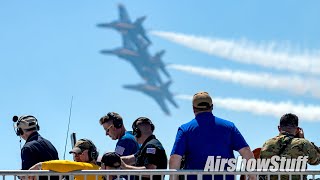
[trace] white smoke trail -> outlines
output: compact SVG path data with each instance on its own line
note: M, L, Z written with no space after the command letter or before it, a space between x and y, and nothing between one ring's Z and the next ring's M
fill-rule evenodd
M182 65L172 64L167 67L174 69L211 78L238 83L247 86L272 89L272 90L277 89L301 95L304 94L311 94L312 97L320 98L320 83L318 80L311 78L302 78L296 75L286 76L278 76L266 73L251 73L240 71L235 71L224 69L225 70L217 69L212 69L197 67Z
M298 104L294 104L290 102L281 102L277 103L265 101L255 100L240 99L230 98L226 98L214 97L213 102L214 100L215 107L222 108L234 111L248 112L259 115L269 115L273 116L277 118L281 117L284 113L293 113L297 115L301 121L317 122L320 121L319 116L320 118L320 106L310 105ZM176 95L177 98L186 100L191 101L193 96L188 95Z
M155 35L173 42L183 45L192 49L198 50L206 53L212 55L235 61L242 63L259 65L260 66L273 68L281 70L287 70L295 72L304 73L308 73L316 75L320 75L320 52L312 53L305 52L300 54L295 54L284 51L282 52L275 50L275 43L271 43L264 45L256 45L247 41L238 41L219 39L215 39L200 37L179 33L159 31L152 31L151 33Z

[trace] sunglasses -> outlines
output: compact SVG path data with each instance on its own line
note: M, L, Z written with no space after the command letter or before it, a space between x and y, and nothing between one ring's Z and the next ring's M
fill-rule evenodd
M109 133L110 129L113 125L110 125L106 130L107 133Z
M79 156L83 154L83 151L82 151L78 153L75 152L71 153L75 156Z

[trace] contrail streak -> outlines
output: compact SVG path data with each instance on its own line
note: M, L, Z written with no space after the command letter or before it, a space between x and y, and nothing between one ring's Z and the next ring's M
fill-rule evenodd
M226 69L213 69L182 65L172 64L167 67L177 70L189 73L225 81L229 81L240 84L246 86L272 89L273 90L282 90L296 94L302 95L303 94L311 94L312 97L320 98L320 83L317 79L309 78L303 78L299 76L295 75L286 76L274 75L266 73L251 73L240 71L234 71Z
M300 73L307 73L316 75L320 75L320 51L317 51L317 53L309 53L307 52L299 54L295 54L284 51L282 52L275 50L276 43L271 43L264 45L256 45L247 41L238 41L219 39L215 39L200 37L179 33L160 31L152 31L151 33L157 36L182 45L186 46L186 47L204 52L208 54L220 57L234 61L247 64L251 64L282 70L287 70Z
M275 117L279 119L283 114L288 113L293 113L297 115L302 121L316 122L320 121L319 117L320 115L320 107L314 105L294 104L290 102L281 102L277 103L265 101L230 98L226 98L214 97L213 102L214 100L215 107L222 108L234 111L246 112L250 112L254 114L261 115L270 115ZM188 95L176 95L177 98L186 100L191 101L193 96Z

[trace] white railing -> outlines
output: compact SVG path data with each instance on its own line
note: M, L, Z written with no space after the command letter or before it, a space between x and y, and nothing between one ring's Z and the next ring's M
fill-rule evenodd
M31 176L35 176L37 180L39 176L47 176L49 180L51 176L59 176L61 180L62 178L67 176L72 177L80 175L85 177L82 179L87 180L88 175L95 176L95 180L99 180L99 177L105 176L106 180L110 180L109 175L117 177L123 176L127 176L127 180L130 180L130 176L138 176L140 180L142 176L151 178L149 179L152 180L154 175L162 175L160 176L168 180L170 175L181 175L185 177L189 175L197 175L197 180L202 180L204 175L211 175L212 177L215 175L223 175L224 180L227 175L234 175L235 179L239 179L240 175L246 175L250 174L257 175L265 175L269 179L271 175L277 175L279 180L281 175L289 175L289 180L291 180L293 175L307 175L309 179L316 179L320 180L320 170L309 170L303 171L297 172L299 171L281 172L259 172L255 171L253 172L235 171L231 172L223 171L212 171L190 170L88 170L76 171L65 173L61 173L45 170L0 170L0 176L2 176L2 180L7 180L11 179L18 180L19 177L24 177L27 179ZM303 176L300 176L302 180Z

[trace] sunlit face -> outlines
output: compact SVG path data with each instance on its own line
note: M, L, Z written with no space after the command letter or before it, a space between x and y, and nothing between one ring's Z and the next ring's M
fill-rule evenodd
M112 121L108 121L110 122L106 122L102 124L103 127L106 133L106 136L109 136L112 140L116 140L117 139L116 132L116 128L114 126Z
M74 153L73 151L72 155L73 153L73 157L74 161L79 162L89 162L88 150L85 150L80 153Z

